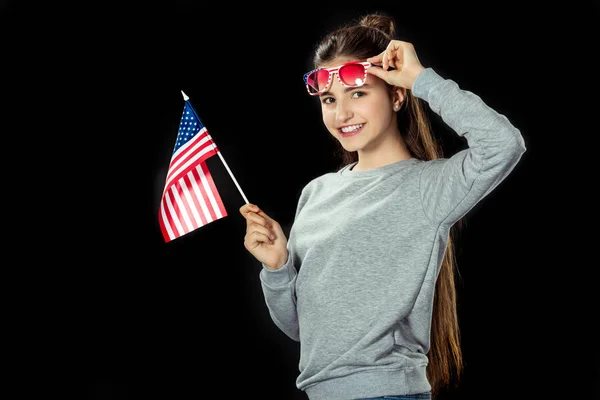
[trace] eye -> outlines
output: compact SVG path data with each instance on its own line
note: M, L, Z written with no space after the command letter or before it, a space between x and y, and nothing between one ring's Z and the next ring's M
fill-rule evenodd
M353 91L351 97L354 98L358 98L364 96L366 93L362 91Z
M321 102L324 104L331 104L336 100L332 97L325 97L321 99Z

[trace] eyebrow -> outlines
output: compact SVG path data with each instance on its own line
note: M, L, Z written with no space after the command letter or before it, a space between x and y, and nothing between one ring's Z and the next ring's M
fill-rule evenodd
M353 90L361 88L371 88L372 86L371 84L366 83L358 87L347 87L344 89L344 93L347 93ZM330 91L325 91L327 92L322 93L319 97L330 95Z

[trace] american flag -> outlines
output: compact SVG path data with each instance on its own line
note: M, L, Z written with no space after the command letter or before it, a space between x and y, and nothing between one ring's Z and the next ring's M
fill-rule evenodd
M160 204L159 217L159 223L166 243L220 218L227 216L223 203L205 161L219 152L218 148L190 102L186 100L181 119L175 146L172 155Z

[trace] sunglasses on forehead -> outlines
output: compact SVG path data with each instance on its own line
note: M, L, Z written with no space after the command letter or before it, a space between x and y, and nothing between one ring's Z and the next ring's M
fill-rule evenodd
M347 87L357 87L361 86L365 83L367 75L367 69L375 65L368 62L352 61L336 67L328 68L318 68L306 73L303 77L308 93L313 96L319 95L328 90L332 82L333 74L337 74L337 78L340 83Z

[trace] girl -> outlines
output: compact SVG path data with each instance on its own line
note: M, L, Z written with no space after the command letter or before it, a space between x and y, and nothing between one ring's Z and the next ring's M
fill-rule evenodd
M247 223L244 246L261 264L260 278L266 302L274 323L292 339L300 342L298 387L312 400L387 399L431 399L452 376L459 377L462 367L455 297L452 229L461 218L512 172L526 148L519 130L475 95L421 64L411 43L397 39L393 19L377 14L364 16L356 25L347 26L326 35L317 47L314 57L315 69L304 75L307 92L320 101L324 126L339 144L344 157L342 167L312 180L302 190L288 239L277 222L252 203L239 208ZM432 134L424 102L459 135L467 139L468 148L444 159Z

